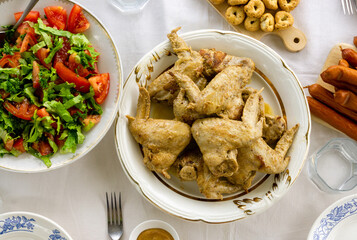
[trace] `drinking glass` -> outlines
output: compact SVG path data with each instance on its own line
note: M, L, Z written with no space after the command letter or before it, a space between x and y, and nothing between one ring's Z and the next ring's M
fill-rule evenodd
M121 11L127 13L138 12L142 10L149 1L150 0L110 0L112 4L116 7Z

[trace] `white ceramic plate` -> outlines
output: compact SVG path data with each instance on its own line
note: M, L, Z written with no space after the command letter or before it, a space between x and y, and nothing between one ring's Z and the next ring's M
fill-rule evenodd
M302 88L296 76L279 55L262 43L252 38L237 33L217 30L201 30L180 35L193 49L198 50L202 48L214 48L232 55L248 57L252 58L258 68L270 81L264 79L264 75L258 72L253 74L251 86L257 89L264 87L263 97L265 101L271 105L275 114L286 115L289 128L300 122L300 127L288 154L292 157L289 166L283 173L275 175L260 175L256 177L254 182L248 193L242 192L225 196L223 201L206 199L201 195L195 182L185 183L175 178L168 180L149 171L143 163L143 157L139 147L129 131L125 115L135 116L138 96L138 88L135 80L154 79L178 59L174 54L168 54L172 49L170 43L166 41L157 46L140 60L129 76L124 85L123 93L119 108L119 115L116 125L116 141L119 157L125 172L145 198L164 211L188 220L200 220L215 223L228 222L244 218L249 215L262 212L284 195L298 176L301 170L308 151L311 120L306 99Z
M56 169L74 161L82 157L92 149L104 136L109 129L116 115L119 98L119 94L122 83L122 70L121 61L115 45L109 33L98 19L91 13L84 8L84 13L91 25L85 33L93 45L100 54L98 65L99 71L102 73L110 72L110 91L105 102L102 106L103 110L103 114L100 122L95 127L85 134L86 138L83 144L77 146L77 151L73 154L56 154L51 158L52 166L48 169L41 160L29 154L23 154L18 157L7 155L0 159L0 167L6 170L21 172L41 172ZM0 1L0 21L1 25L14 24L14 19L13 13L24 10L29 1L8 0L6 1ZM44 16L43 8L47 6L52 6L59 5L63 7L67 10L67 16L75 2L67 0L40 0L34 8L34 10L40 11L41 16Z
M357 231L356 233L357 225L357 194L353 194L355 195L348 196L336 202L331 205L317 218L312 227L308 236L308 240L353 240L357 239Z
M9 213L5 213L0 215L0 239L13 240L73 240L64 229L60 226L51 220L43 216L37 214L26 212L11 212Z

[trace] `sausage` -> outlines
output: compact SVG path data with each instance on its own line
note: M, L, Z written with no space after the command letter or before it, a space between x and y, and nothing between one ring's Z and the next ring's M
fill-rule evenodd
M353 42L356 47L357 47L357 36L355 36Z
M334 65L336 66L331 66L323 72L320 75L322 79L326 82L333 80L336 80L343 83L352 85L357 86L357 70L351 68L343 67L345 66Z
M348 67L350 66L348 62L344 59L340 59L338 65Z
M316 100L311 97L307 97L311 113L317 117L324 121L330 125L344 133L348 136L357 141L357 124L352 121L351 120L344 117L335 111L323 104L317 100Z
M335 92L334 97L335 102L336 102L345 107L355 112L357 112L357 95L347 90L339 90Z
M322 87L321 85L317 84L313 84L308 87L309 92L312 97L318 100L328 106L334 110L335 110L349 118L357 122L357 113L354 112L348 109L336 102L335 102L334 98L333 93Z
M341 49L342 54L342 58L346 60L352 67L357 67L357 52L350 48L345 48L347 49Z

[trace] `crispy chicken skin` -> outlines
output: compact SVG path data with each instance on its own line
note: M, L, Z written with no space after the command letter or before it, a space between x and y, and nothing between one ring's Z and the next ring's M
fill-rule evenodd
M189 143L191 139L190 126L182 122L171 120L153 119L149 118L150 110L150 97L146 89L142 87L139 87L140 94L138 100L136 117L127 116L129 123L129 129L136 141L142 145L144 156L144 162L149 169L156 172L161 173L167 178L171 178L167 171L175 161L178 156Z
M198 148L184 152L182 155L180 155L172 167L178 175L181 180L186 181L193 181L197 179L197 171L203 167L203 160L202 155Z
M263 100L259 92L249 96L243 111L242 121L219 118L211 118L199 119L194 122L191 129L192 135L199 147L203 155L204 162L215 176L230 176L235 173L238 169L237 157L238 153L238 148L249 146L256 140L262 136L263 115L261 117L261 105L263 104Z
M265 117L265 121L263 127L263 138L268 145L274 149L277 142L282 136L286 130L286 123L283 117L279 116L267 115L266 113Z
M206 198L211 199L223 199L222 193L223 194L227 194L236 192L241 189L240 187L233 184L229 182L226 178L214 176L210 171L208 167L204 164L202 168L198 169L197 175L198 173L197 181L200 191Z
M281 172L285 170L289 162L290 158L285 156L291 145L293 141L295 134L298 130L299 124L296 125L284 133L284 134L278 142L274 150L261 138L260 138L251 145L244 148L240 148L238 151L238 158L239 170L227 179L232 183L241 186L246 190L251 186L251 182L254 176L256 171L258 171L269 174L276 174Z
M197 85L199 89L203 89L206 86L207 82L202 73L203 69L203 59L197 51L193 51L190 46L189 46L177 35L177 31L181 28L175 28L171 33L167 35L171 43L173 50L177 55L179 59L176 61L174 66L169 70L163 73L149 84L148 89L150 95L153 100L158 101L166 101L170 104L172 104L178 93L180 89L173 78L169 73L169 71L177 71L186 75L190 77Z
M174 115L176 120L181 121L187 123L191 125L196 119L204 118L206 115L196 112L194 108L190 107L190 102L186 95L184 90L181 89L178 95L175 99L173 103L173 109Z
M209 115L217 114L220 117L232 119L239 119L241 115L244 104L242 97L242 89L248 82L252 75L254 69L247 66L228 66L214 77L208 85L201 91L193 81L186 75L173 71L171 73L182 90L185 91L189 103L187 106L188 109L194 109L198 114ZM177 110L175 112L177 115Z
M204 60L203 72L205 76L210 77L220 72L224 69L229 66L246 66L254 70L255 66L254 62L249 58L229 55L226 53L219 51L214 50L216 49L201 49L199 52L203 58Z

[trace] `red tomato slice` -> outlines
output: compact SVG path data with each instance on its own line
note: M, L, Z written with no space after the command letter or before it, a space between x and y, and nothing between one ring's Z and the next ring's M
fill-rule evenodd
M63 140L58 139L61 137L58 135L56 135L55 140L55 142L59 149L61 149L64 144L66 140L65 139Z
M101 118L101 116L99 115L89 115L83 120L83 124L86 126L87 126L91 123L96 124L100 122Z
M40 78L39 76L40 68L37 62L35 61L33 61L33 69L32 76L33 84L33 88L39 88L40 86Z
M83 66L79 63L77 63L76 58L76 54L74 53L72 54L71 54L68 60L68 65L69 69L70 69L75 72L82 77L87 77L90 73L87 69L83 68Z
M15 68L15 67L19 66L19 60L21 57L20 53L18 52L17 52L13 54L15 55L4 55L2 59L0 61L0 67L3 67L7 65L11 67L11 68Z
M48 142L46 142L41 140L41 141L37 142L39 143L36 142L32 144L32 148L36 150L43 156L44 156L48 155L52 153L52 149Z
M20 53L27 51L29 47L29 45L32 46L36 44L37 42L36 38L31 33L27 33L22 42L20 50Z
M28 21L35 22L35 24L40 16L40 13L37 11L30 11L28 15L25 17L24 21ZM18 13L14 13L14 15L16 22L19 20L23 13L24 12L16 12Z
M39 151L42 156L44 156L48 155L52 153L52 149L49 143L45 141L40 141L39 144Z
M17 28L17 32L21 35L31 32L29 33L32 33L32 35L35 35L34 27L33 29L29 24L30 23L24 22Z
M53 27L48 21L48 20L44 18L45 19L41 19L44 24L45 25L49 27Z
M50 115L45 108L42 108L37 111L37 115L42 118L43 117L50 116Z
M68 68L61 62L57 62L55 66L54 67L56 70L59 77L65 81L70 83L74 83L76 85L75 89L81 92L88 92L90 87L90 84L87 79L84 78L78 75L74 72Z
M54 57L53 64L54 67L57 63L58 62L66 63L69 56L69 54L68 52L71 48L68 38L63 37L63 44L62 42L63 47L58 51L56 53Z
M13 148L14 148L18 151L22 153L26 152L25 151L24 144L23 146L24 139L22 138L20 138L16 140L13 146Z
M36 109L38 109L35 105L31 104L30 105L26 97L22 103L15 103L15 105L11 104L9 101L5 101L3 104L4 108L16 117L26 120L31 120L31 119L33 116Z
M57 28L62 30L66 28L67 16L66 10L63 7L59 6L50 6L44 8L44 11L47 17L48 22L54 26L58 27Z
M105 100L109 92L110 84L110 78L109 73L105 73L103 74L99 74L88 79L89 82L92 86L94 90L95 95L94 98L98 104L102 104Z
M41 64L47 68L48 69L50 69L52 65L51 63L46 64L44 60L46 60L44 59L48 56L49 52L49 49L45 48L41 48L35 53L36 57L40 60Z
M89 22L84 15L81 7L76 4L75 4L72 9L69 16L68 23L68 31L72 32L73 33L81 33L85 31L90 27L90 23Z
M7 93L5 90L1 89L0 90L0 95L2 99L3 99L7 98L10 94L11 93Z
M7 140L5 144L5 146L4 146L7 151L11 151L13 147L14 141L12 138L11 140Z

